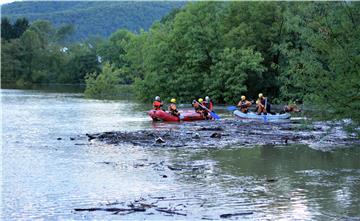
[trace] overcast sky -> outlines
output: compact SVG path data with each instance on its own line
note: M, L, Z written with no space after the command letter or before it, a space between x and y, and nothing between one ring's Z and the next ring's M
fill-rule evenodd
M14 0L0 0L0 5L7 3L14 2Z

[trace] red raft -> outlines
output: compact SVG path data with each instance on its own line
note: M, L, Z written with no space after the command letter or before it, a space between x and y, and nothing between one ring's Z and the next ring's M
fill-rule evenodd
M205 119L201 114L194 112L196 111L190 110L184 111L180 111L180 118L176 116L174 116L169 113L162 110L150 110L148 113L151 118L155 121L156 121L177 122L181 120L182 121L188 121L205 120Z

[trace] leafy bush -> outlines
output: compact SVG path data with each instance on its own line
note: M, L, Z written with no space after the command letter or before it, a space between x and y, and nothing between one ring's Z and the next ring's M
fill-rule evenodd
M104 64L103 68L100 74L94 73L90 73L86 75L85 79L86 87L85 92L84 92L86 97L93 98L116 98L121 92L120 88L119 90L120 76L119 78L120 73L119 69L115 69L113 66L108 63Z

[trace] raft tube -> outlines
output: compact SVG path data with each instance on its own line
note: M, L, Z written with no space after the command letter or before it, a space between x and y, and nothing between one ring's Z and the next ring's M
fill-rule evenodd
M292 116L289 113L279 114L278 113L273 115L273 114L262 115L258 115L258 114L253 112L243 113L241 111L237 110L233 111L234 115L240 118L245 119L251 119L260 120L264 120L265 117L267 121L268 120L270 121L275 120L283 120L288 119Z
M180 118L176 116L174 116L169 113L162 110L150 110L148 113L149 116L155 121L177 122L182 121L188 121L205 120L202 115L191 110L184 111L180 111Z

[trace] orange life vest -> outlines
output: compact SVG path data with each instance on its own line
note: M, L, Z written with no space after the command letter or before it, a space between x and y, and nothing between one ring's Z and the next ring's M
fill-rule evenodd
M159 101L154 101L153 104L154 109L156 110L160 110L162 105L163 104Z

